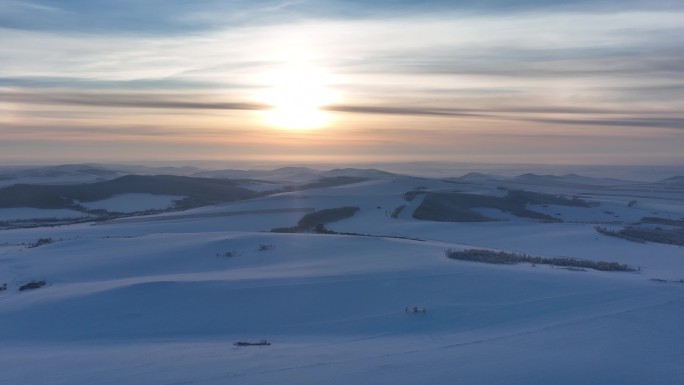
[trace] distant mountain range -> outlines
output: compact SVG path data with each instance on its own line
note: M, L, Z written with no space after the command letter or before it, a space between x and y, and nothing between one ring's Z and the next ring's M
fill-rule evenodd
M200 178L170 175L147 176L143 175L127 175L119 178L101 182L63 185L51 185L17 184L0 189L0 207L30 207L50 209L78 207L79 202L91 202L105 199L118 194L133 193L145 193L159 195L174 195L187 197L187 205L192 206L246 199L258 196L256 192L240 187L237 182L224 179Z
M314 182L324 178L343 176L349 176L365 178L380 178L396 176L395 174L375 169L365 169L347 168L324 171L305 167L284 167L271 170L238 170L234 169L214 170L205 170L195 167L160 167L117 165L83 164L73 165L43 166L12 166L0 167L0 187L16 184L74 184L98 182L114 179L126 175L169 175L206 178L217 178L237 180L257 180L280 183L297 184Z

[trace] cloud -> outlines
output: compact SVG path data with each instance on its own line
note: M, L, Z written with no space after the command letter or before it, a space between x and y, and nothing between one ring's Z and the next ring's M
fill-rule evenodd
M79 32L98 33L109 33L114 32L118 34L141 33L153 34L186 32L203 28L182 21L179 16L191 12L198 7L221 8L227 12L227 7L220 7L219 1L205 1L185 2L174 0L167 1L151 0L140 1L122 0L113 2L102 0L33 0L29 2L22 2L14 0L0 0L0 8L7 10L0 15L0 27L13 29L43 31L63 31L69 33ZM239 9L241 2L231 2Z
M245 110L249 111L270 109L270 107L264 104L243 102L201 101L195 100L191 101L189 95L185 95L181 98L174 98L164 95L145 93L112 94L69 92L32 92L0 91L0 99L9 103L67 105L84 106L107 107L148 108L181 110L185 109L232 110Z
M437 0L377 0L373 1L353 0L233 0L229 2L220 0L120 0L116 1L102 0L0 0L0 28L42 31L60 31L82 33L167 35L223 29L228 25L233 27L276 24L298 20L322 19L326 20L384 18L391 16L409 16L452 13L482 15L508 15L518 13L543 12L610 13L641 10L680 10L684 8L681 2L671 1L624 0L491 0L469 1Z
M41 141L48 139L71 140L76 139L84 141L105 141L126 138L145 138L158 140L163 138L169 141L181 141L193 138L208 138L212 139L226 137L226 131L208 128L166 125L142 124L117 124L101 123L90 125L83 123L77 125L72 123L58 123L40 124L36 123L10 124L0 122L0 130L4 136L3 140L31 139ZM244 129L230 129L230 136L238 135L244 138L254 138L264 139L265 135L254 130Z
M351 105L332 105L321 108L328 111L368 114L395 115L431 116L482 116L484 115L474 114L469 112L456 110L455 109L443 110L436 108L432 109L428 108L402 107L390 106L373 106Z
M684 129L684 117L669 117L655 118L633 117L635 118L611 119L555 119L533 118L525 118L526 121L550 124L576 125L587 126L605 126L628 127L660 128L679 129Z
M500 146L524 146L523 135L539 135L540 141L567 136L584 145L588 136L597 141L595 148L604 147L631 133L654 136L652 149L684 145L682 134L684 95L684 3L676 1L604 0L500 0L466 1L436 0L321 1L123 0L0 0L0 74L0 130L19 135L12 127L25 127L25 132L63 134L95 141L101 138L128 136L147 141L193 140L193 136L212 137L219 127L231 133L230 140L265 140L254 132L273 134L254 113L270 107L258 102L259 93L272 86L268 75L295 64L308 65L330 75L327 87L339 94L335 104L326 107L335 128L308 134L320 141L350 133L345 143L364 142L352 130L373 131L368 149L389 154L416 141L415 151L428 158L438 146L448 156L451 145L467 135L472 151L487 155L488 142L501 141ZM544 148L562 148L567 141L560 139ZM510 153L532 153L529 147L511 148ZM392 137L391 128L406 130ZM636 141L623 148L638 148Z
M502 108L494 110L458 109L422 108L393 106L360 106L334 105L324 108L330 111L367 114L396 115L458 117L478 118L549 124L553 125L600 126L632 127L657 128L684 129L684 117L645 117L640 115L658 114L662 116L662 112L650 111L615 110L592 108L583 109L579 108L545 107L529 108ZM542 118L538 116L547 114L579 115L579 117L557 118ZM618 115L624 116L616 118L582 118L583 115L607 115L611 116ZM511 116L510 113L517 113Z
M22 88L27 89L33 88L43 89L56 88L76 90L136 90L140 91L149 90L203 90L237 88L246 88L250 85L225 83L214 81L184 79L180 78L143 79L121 80L116 80L96 79L80 77L56 76L19 76L15 77L0 77L0 87Z
M684 129L684 117L677 116L659 117L648 116L656 114L662 115L662 111L587 107L521 106L493 106L489 109L467 108L448 108L436 106L363 105L335 104L321 108L327 111L341 113L395 116L427 116L449 118L476 118L494 120L541 123L553 125L639 127ZM150 93L115 93L28 91L0 91L0 99L8 103L114 108L186 110L261 111L273 108L265 104L237 102L230 102L210 100L210 96L201 94L191 95L183 94L174 97ZM563 115L563 118L545 117L550 115Z

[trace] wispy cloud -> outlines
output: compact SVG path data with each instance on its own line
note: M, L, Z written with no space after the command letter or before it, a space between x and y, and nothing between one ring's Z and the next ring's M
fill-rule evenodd
M263 110L271 108L264 104L239 102L199 101L191 101L192 96L186 95L181 99L163 95L145 93L129 94L114 94L63 92L0 92L0 98L9 103L89 106L169 109L177 110L188 109L231 110Z
M494 136L521 150L497 148L500 153L520 154L533 149L517 138L526 133L550 142L562 132L588 148L583 136L620 145L624 151L635 151L638 141L626 134L653 135L652 144L660 140L663 148L684 147L684 39L684 2L633 0L563 0L541 1L493 0L471 2L399 0L360 1L237 0L161 1L0 0L0 134L39 138L49 127L72 137L135 137L149 144L203 137L208 147L219 126L231 132L236 143L264 141L275 133L257 118L260 111L271 108L258 100L259 93L270 87L266 74L293 63L304 63L330 74L328 87L340 93L337 101L323 108L334 117L331 130L308 134L311 142L280 137L291 148L296 141L319 145L332 137L339 143L369 143L377 152L407 151L411 141L421 144L410 150L427 156L448 142L458 143L457 133L467 136L472 147L484 152ZM398 129L392 137L381 136L393 128ZM423 136L426 129L434 130L434 135Z
M369 105L336 104L323 107L324 110L335 113L364 114L390 116L424 116L448 118L461 118L542 123L554 125L603 126L684 129L684 115L679 111L670 111L673 116L663 117L663 110L628 110L616 108L538 106L515 106L497 105L488 109L476 108L446 108L442 106L437 106ZM26 90L24 91L0 91L0 98L7 103L85 107L142 109L153 109L174 111L191 110L248 111L264 111L273 107L266 104L260 103L229 102L212 100L215 96L199 94L191 95L184 93L177 96L164 95L153 93L105 93L83 92L58 92L46 90Z
M234 0L229 2L218 0L198 0L194 1L174 0L117 1L99 0L82 1L78 0L0 0L0 28L46 31L64 31L80 33L168 35L224 29L226 25L238 26L270 25L310 19L338 20L342 18L357 19L373 19L402 16L410 17L417 15L453 13L471 15L507 15L525 13L584 13L588 14L659 10L663 11L682 10L684 6L676 1L620 0L559 0L537 1L504 0L464 1L440 0L423 1L415 0L377 0L373 1L351 0Z
M628 127L663 128L680 129L684 129L684 117L645 118L641 117L635 118L629 118L627 117L622 119L556 119L530 118L524 119L533 122L555 124L591 126L605 126Z
M64 89L88 91L114 91L118 90L125 91L143 91L148 90L181 92L199 90L208 90L238 88L248 88L249 85L206 81L183 79L176 77L126 80L113 80L76 77L38 76L30 76L26 77L0 77L0 88L25 89Z

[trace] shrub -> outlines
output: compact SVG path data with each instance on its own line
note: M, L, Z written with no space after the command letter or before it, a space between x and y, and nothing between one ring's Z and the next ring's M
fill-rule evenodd
M320 224L327 224L351 217L361 209L358 207L341 207L339 208L325 209L306 214L298 221L298 226L305 229L311 229Z
M361 208L357 207L340 207L342 208L325 209L306 214L298 222L297 226L292 227L276 228L272 229L271 232L284 233L291 233L312 232L317 233L332 234L333 232L325 228L325 224L334 222L351 217Z
M259 244L259 251L265 251L273 249L273 244Z
M608 230L604 227L596 226L595 230L600 233L606 235L620 238L635 242L641 243L650 242L675 245L684 246L684 228L679 228L667 229L659 227L653 228L630 226L617 231Z
M392 218L398 218L398 217L403 210L405 209L406 205L401 205L394 209L391 215Z
M582 268L589 268L602 271L637 271L637 269L627 265L614 262L584 260L562 257L536 257L525 254L521 254L501 251L496 251L477 249L467 249L459 251L449 249L444 252L448 258L462 260L498 264L514 264L523 262L535 264L545 264L565 267Z
M52 238L39 238L38 240L33 243L30 244L26 247L30 248L34 248L37 247L54 242Z
M32 281L23 285L19 287L19 291L23 291L28 290L37 289L47 284L45 280L40 280L42 281Z

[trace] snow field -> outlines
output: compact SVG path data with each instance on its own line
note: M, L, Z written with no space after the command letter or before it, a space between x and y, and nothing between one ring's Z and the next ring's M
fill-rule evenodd
M684 284L674 282L684 277L684 254L678 246L633 243L595 233L592 224L572 223L547 224L520 220L484 223L444 223L413 220L410 214L422 197L406 203L402 194L421 185L437 189L454 189L455 184L410 178L371 181L340 187L300 191L219 206L104 223L0 231L0 283L8 283L9 289L0 293L0 384L261 384L536 384L679 384L684 382L683 351ZM644 267L640 273L578 272L542 265L491 265L446 259L444 249L483 247L547 256L563 256L613 261ZM271 228L293 226L306 210L331 208L356 205L362 209L355 216L326 226L337 231L416 238L406 239L364 236L268 233ZM234 347L233 341L265 339L273 344L267 347ZM49 286L19 293L19 285L36 279L46 279ZM52 238L54 242L30 249L25 246L39 238ZM397 219L387 213L403 203L408 206ZM427 314L405 313L406 306L426 307ZM667 201L661 209L680 206Z
M457 378L463 383L528 383L533 380L572 384L599 377L607 383L668 383L684 373L675 363L684 358L678 343L684 335L678 322L684 314L682 287L652 283L641 279L623 279L624 274L592 272L580 273L538 266L494 266L448 260L441 255L442 244L376 238L315 235L240 234L154 235L139 238L131 245L108 246L105 261L121 251L141 249L118 261L119 270L103 264L100 278L91 271L72 271L49 257L49 252L80 254L84 262L102 246L95 241L78 247L76 242L42 246L25 259L41 272L55 278L52 286L29 292L11 292L0 296L0 334L3 356L12 357L0 364L6 379L27 383L84 384L103 376L102 382L219 384L232 380L247 384L302 383L306 384L359 382L377 384L390 380L400 383L445 383ZM242 255L223 260L203 253L223 248L227 242L244 250ZM270 339L272 347L235 348L232 341ZM426 306L427 315L404 313L405 306ZM150 255L149 264L160 264L156 273L139 259ZM275 246L266 252L254 250L263 241ZM48 359L37 372L25 369Z

